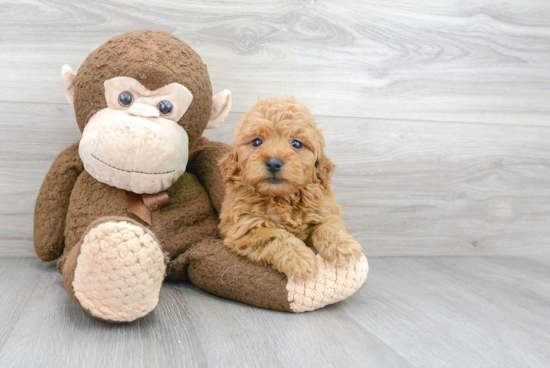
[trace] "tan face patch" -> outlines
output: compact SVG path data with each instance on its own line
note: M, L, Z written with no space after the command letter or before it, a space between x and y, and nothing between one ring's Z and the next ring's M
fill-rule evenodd
M193 99L192 93L184 86L178 83L171 83L160 88L154 91L150 91L134 78L122 76L109 79L104 82L105 90L105 96L108 108L116 110L127 110L137 104L149 105L154 108L158 109L159 104L163 101L168 101L172 106L172 111L166 115L159 114L167 119L177 123L188 109ZM127 106L121 105L119 101L120 94L125 92L130 93L132 97L132 103Z
M161 117L157 118L149 118L133 115L127 110L116 110L107 108L96 113L85 127L79 147L79 153L85 168L96 180L109 185L136 193L157 193L167 189L185 172L188 159L188 136L185 130L175 122Z
M86 169L95 179L109 185L136 193L157 193L167 189L185 172L188 158L188 148L189 140L186 130L178 122L190 106L193 96L187 88L177 83L171 83L152 92L132 77L117 77L105 81L105 96L108 106L92 116L84 129L79 149L79 153ZM160 105L170 106L170 112L165 111Z

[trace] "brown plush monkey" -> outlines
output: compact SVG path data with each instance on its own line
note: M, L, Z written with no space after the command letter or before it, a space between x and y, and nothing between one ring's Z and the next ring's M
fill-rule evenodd
M74 107L82 138L59 155L48 172L40 190L35 209L34 240L36 253L44 261L52 261L62 256L58 263L66 291L74 302L92 316L110 322L129 322L148 314L158 303L163 279L190 280L199 287L214 294L266 308L296 312L315 309L342 299L355 291L364 281L366 270L350 274L321 265L322 291L314 284L307 285L290 282L284 274L232 254L223 246L218 233L218 215L225 191L217 163L229 150L228 145L212 142L201 136L204 129L218 126L227 115L232 102L229 90L212 97L212 90L206 66L198 55L184 42L165 32L147 30L132 32L112 38L89 55L76 73L66 65L62 70L62 81L68 100Z

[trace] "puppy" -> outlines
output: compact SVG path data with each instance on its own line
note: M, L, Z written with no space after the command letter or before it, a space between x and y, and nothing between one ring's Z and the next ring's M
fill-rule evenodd
M283 99L271 98L258 101L252 110L245 115L241 124L236 126L234 148L220 162L221 172L227 185L226 194L220 215L220 229L225 238L224 242L232 251L253 261L270 264L276 269L286 274L289 279L298 280L312 279L319 269L315 254L311 247L332 265L353 265L362 256L362 247L348 232L330 186L330 180L336 166L324 155L324 137L309 109L292 98Z

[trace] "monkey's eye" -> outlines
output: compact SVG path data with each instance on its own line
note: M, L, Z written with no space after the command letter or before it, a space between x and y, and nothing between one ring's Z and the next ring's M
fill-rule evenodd
M119 104L124 107L127 107L131 105L133 101L133 97L131 93L129 92L122 92L119 96L118 101L119 99Z
M303 145L300 141L296 140L292 140L291 143L292 147L298 150L299 148L300 150L303 146Z
M171 103L169 101L163 100L165 101L161 101L158 105L158 108L161 114L165 115L169 115L171 112L173 107Z
M253 140L251 144L252 144L252 146L257 148L258 147L263 143L261 139L257 138L258 139Z

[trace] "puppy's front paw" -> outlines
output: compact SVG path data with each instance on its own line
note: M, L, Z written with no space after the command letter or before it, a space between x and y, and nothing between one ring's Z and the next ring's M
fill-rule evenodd
M314 246L322 257L330 264L337 266L348 266L355 265L362 255L362 247L352 236L342 231L340 231L332 236L320 237L317 238Z
M309 249L304 247L304 249L300 248L290 253L275 266L275 268L284 273L291 280L300 280L307 281L312 279L317 275L319 266L316 258L313 252Z

